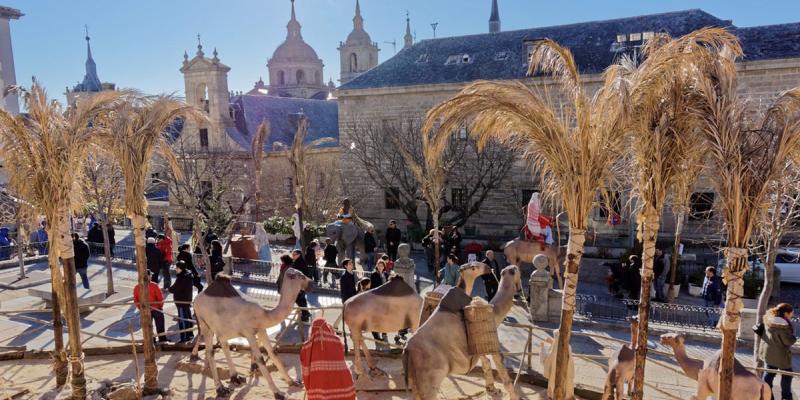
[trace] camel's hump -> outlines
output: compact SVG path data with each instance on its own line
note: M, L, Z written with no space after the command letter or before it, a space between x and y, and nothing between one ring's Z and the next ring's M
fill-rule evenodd
M380 296L398 297L409 296L416 296L416 292L400 277L394 277L386 283L376 288L369 291L369 293Z
M440 302L438 308L443 311L454 313L460 313L464 311L462 310L472 302L472 298L463 291L465 290L458 288L451 288L443 297Z
M206 295L210 297L218 297L231 298L242 297L232 284L229 278L224 276L217 276L217 278L202 292Z

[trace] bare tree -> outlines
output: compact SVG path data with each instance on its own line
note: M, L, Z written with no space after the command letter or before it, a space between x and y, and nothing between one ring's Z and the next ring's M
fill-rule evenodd
M124 179L120 166L106 154L101 152L95 152L88 157L84 166L84 178L82 182L84 197L90 200L94 209L100 217L100 226L102 227L107 278L107 295L111 295L115 292L114 288L110 241L107 225L111 223L109 217L120 204L124 197Z

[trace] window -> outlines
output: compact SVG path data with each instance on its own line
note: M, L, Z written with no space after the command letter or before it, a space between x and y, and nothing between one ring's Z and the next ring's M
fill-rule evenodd
M458 62L460 55L452 55L448 57L445 63L445 65L453 65L457 63L459 63Z
M205 84L200 84L197 91L198 99L201 108L207 113L209 112L209 100L208 89Z
M689 221L708 220L713 216L713 209L715 193L711 192L695 192L690 197L690 208Z
M277 74L278 85L285 85L285 75L284 71L280 70L279 70Z
M421 53L415 62L418 64L423 64L428 62L428 55L427 53L423 53L422 55Z
M400 192L398 188L390 188L387 190L385 190L385 209L399 209L400 207L399 198Z
M451 204L453 209L457 211L462 211L467 208L466 189L464 188L451 188Z
M627 40L627 35L623 34L618 34L616 37L616 41L620 43L628 41Z
M200 144L201 148L206 149L209 147L209 142L208 129L206 128L200 128L199 130L199 134Z
M392 141L391 136L394 132L394 121L390 119L383 119L381 122L382 137L384 145L393 145Z
M600 206L598 214L599 218L604 219L608 219L610 215L610 212L617 216L621 216L622 206L619 192L608 192L606 196L601 195L598 202Z
M445 65L468 64L472 63L472 59L469 54L463 53L465 54L460 54L452 55L448 57L445 63Z
M151 182L152 184L156 184L160 182L160 173L156 172L151 174Z
M503 61L507 60L509 56L509 52L505 51L500 51L495 54L494 59L496 61Z
M284 179L284 187L285 193L287 196L291 196L294 192L293 179L292 177L287 177L285 178Z
M350 60L349 71L352 72L358 72L357 57L355 53L351 53L350 56Z
M296 83L299 84L304 84L305 82L305 75L304 71L300 70L299 70L297 71L296 72Z
M467 140L468 136L468 130L467 126L463 126L459 128L458 136L457 136L459 140Z
M642 34L640 33L631 33L629 36L629 40L632 41L641 41L642 39Z
M209 181L201 181L200 184L200 194L202 198L205 198L211 196L212 194L213 187L211 182Z
M788 253L777 253L775 263L798 263L798 257L799 256Z
M461 59L461 63L464 64L470 64L472 61L472 59L470 55L468 54L463 54Z
M521 200L522 204L527 204L530 200L534 193L539 192L539 190L535 189L523 189L522 192L522 196Z
M655 37L655 33L651 31L647 32L643 32L642 35L642 39L645 40L653 39Z

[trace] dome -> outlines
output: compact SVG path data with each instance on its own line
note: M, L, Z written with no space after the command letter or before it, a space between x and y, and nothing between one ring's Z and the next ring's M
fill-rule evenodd
M352 31L348 36L346 40L346 45L371 45L372 43L371 39L369 35L366 31L357 29Z
M301 39L299 40L294 40L290 39L283 42L274 52L270 61L270 63L277 62L310 62L319 63L319 57L313 48Z

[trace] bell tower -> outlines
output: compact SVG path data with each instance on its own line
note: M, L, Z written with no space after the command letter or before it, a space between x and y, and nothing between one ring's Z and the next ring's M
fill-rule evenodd
M378 52L380 51L376 43L371 41L369 34L364 29L364 21L361 15L360 5L358 0L356 0L355 13L353 20L353 30L348 36L345 42L340 42L339 50L340 52L340 83L345 84L378 64Z

